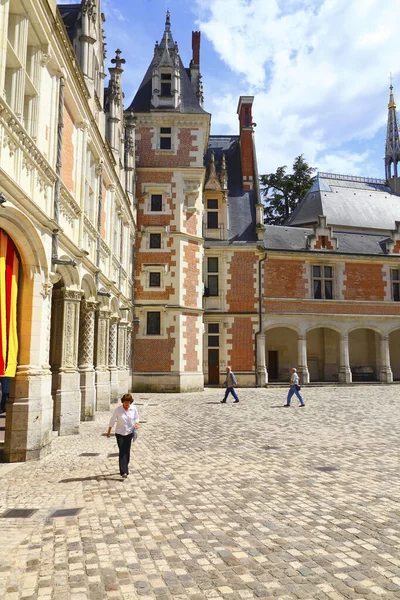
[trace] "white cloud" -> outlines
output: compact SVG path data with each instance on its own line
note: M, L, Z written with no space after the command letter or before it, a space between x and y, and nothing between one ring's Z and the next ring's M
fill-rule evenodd
M362 162L368 158L368 140L385 124L388 95L389 72L400 76L400 67L397 59L399 42L397 25L400 21L400 2L393 0L383 4L380 0L216 0L211 4L206 0L196 0L202 16L199 25L203 33L212 43L219 56L232 71L234 80L230 92L223 94L218 86L207 86L209 97L209 109L213 111L213 125L220 133L224 127L235 133L237 129L236 111L237 99L234 94L255 94L253 116L258 125L256 133L260 172L271 171L281 164L292 164L294 157L302 153L310 163L328 168L328 160L332 161L331 168L369 175L363 169ZM351 151L351 141L365 139L366 152Z

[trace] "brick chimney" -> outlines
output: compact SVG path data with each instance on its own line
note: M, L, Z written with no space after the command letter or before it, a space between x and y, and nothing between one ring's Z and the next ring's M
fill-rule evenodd
M242 169L242 178L243 190L253 190L254 180L253 127L252 108L254 96L240 96L237 111L239 120L240 132L241 165Z
M201 32L197 31L193 31L192 34L192 57L191 66L197 66L199 69L200 63L200 50Z
M195 93L201 107L203 104L203 90L201 81L200 66L200 50L201 32L197 31L192 31L192 58L190 62L190 77L193 90Z

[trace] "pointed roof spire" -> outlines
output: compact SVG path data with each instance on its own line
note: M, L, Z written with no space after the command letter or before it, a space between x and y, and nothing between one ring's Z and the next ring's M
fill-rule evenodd
M395 100L394 101L393 86L391 83L390 88L390 94L388 106L388 120L387 127L386 150L386 158L395 158L395 160L400 160L400 147L399 128L399 124Z
M175 45L175 43L172 36L171 29L170 12L168 9L166 15L165 27L162 39L160 44L160 48L164 49L165 48L172 49Z
M214 150L211 150L209 164L209 175L207 181L205 185L205 190L217 191L221 191L221 184L216 173L215 158Z

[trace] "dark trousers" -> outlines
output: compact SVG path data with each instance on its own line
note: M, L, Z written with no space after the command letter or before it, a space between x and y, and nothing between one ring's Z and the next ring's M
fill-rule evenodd
M239 400L239 399L234 388L235 387L227 387L225 393L224 398L225 402L227 398L229 394L230 393L231 393L235 400Z
M128 467L130 459L130 454L133 432L125 436L120 434L116 434L117 443L119 448L119 469L121 475L125 474L129 474L129 470Z
M6 405L8 400L9 394L5 392L3 392L1 396L0 411L0 413L2 413L6 412Z

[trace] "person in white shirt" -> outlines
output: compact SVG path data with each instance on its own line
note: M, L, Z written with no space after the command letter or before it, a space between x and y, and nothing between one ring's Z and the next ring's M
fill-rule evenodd
M287 401L284 407L290 407L291 399L294 393L300 401L300 407L305 407L304 401L300 393L299 376L298 376L296 368L291 368L290 388L287 397Z
M123 394L121 401L122 405L117 407L114 411L111 417L106 437L110 439L111 430L115 424L115 434L119 450L119 463L120 475L124 478L128 477L129 471L128 467L130 459L130 454L132 439L136 439L136 431L139 427L139 415L137 409L133 404L134 400L131 394Z

